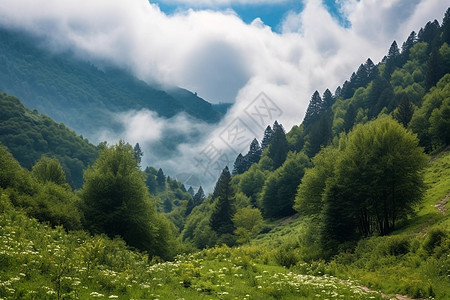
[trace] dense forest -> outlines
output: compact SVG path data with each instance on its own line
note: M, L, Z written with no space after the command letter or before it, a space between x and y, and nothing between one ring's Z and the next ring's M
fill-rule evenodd
M334 297L349 299L382 299L397 293L417 298L447 299L450 294L450 237L447 207L450 191L450 12L448 8L441 25L438 21L428 22L418 33L412 32L400 46L394 41L383 60L376 65L369 57L336 91L313 92L303 122L288 131L277 121L266 127L262 141L253 140L247 153L239 154L233 166L224 168L211 194L206 195L201 187L196 191L167 176L162 169L141 166L142 152L139 145L132 146L123 141L115 145L101 144L93 146L63 125L24 107L17 98L2 93L0 128L0 231L4 243L0 246L0 296L9 299L74 299L92 297L151 299L165 298L206 299L214 298L229 299L328 299ZM74 175L71 159L83 170L83 181Z

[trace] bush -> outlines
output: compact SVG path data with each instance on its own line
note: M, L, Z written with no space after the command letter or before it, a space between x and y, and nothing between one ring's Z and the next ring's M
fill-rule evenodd
M436 247L441 246L442 241L447 238L447 236L446 232L445 232L439 228L433 228L428 231L428 235L423 245L423 249L429 254L431 255L434 251Z

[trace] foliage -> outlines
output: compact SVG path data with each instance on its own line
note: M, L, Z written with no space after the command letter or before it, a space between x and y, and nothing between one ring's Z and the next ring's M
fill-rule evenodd
M263 223L263 219L260 210L255 208L245 207L238 210L237 211L233 218L233 222L236 229L235 232L238 237L237 242L240 243L248 243L253 238L261 231Z
M231 176L227 166L222 172L222 173L217 182L212 196L214 200L214 209L213 209L210 221L211 228L219 234L232 234L235 228L232 220L234 215L236 211L235 202L235 192L231 184Z
M0 116L0 142L7 146L9 150L22 166L30 168L44 155L51 157L57 158L65 172L67 181L75 188L81 188L83 180L83 170L93 163L97 156L97 149L85 139L77 135L62 123L58 124L48 117L35 111L31 111L24 107L19 99L0 92L0 109L2 113Z
M39 182L43 183L52 182L58 185L63 185L65 182L65 174L59 162L56 158L49 158L44 156L32 167L32 174Z
M86 218L86 225L92 233L104 233L110 237L120 236L130 245L153 255L164 257L171 257L172 229L165 218L157 214L155 204L149 197L142 173L139 169L134 156L133 148L121 141L117 145L109 147L101 151L98 160L85 173L85 183L81 195L84 205L84 211Z
M282 217L291 215L294 213L293 206L295 196L295 192L303 176L305 168L309 166L309 161L304 153L293 153L291 152L282 166L274 172L269 175L266 180L261 195L261 207L265 216L268 217Z

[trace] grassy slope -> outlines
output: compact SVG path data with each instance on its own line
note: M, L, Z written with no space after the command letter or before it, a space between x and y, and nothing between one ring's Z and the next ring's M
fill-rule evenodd
M119 240L112 241L102 237L89 237L83 232L67 233L60 229L52 229L26 217L19 211L12 208L5 192L0 191L0 299L71 299L108 298L131 299L271 299L323 299L336 297L342 299L381 299L381 292L367 293L358 286L363 285L388 293L399 293L420 297L431 295L444 300L449 294L449 252L445 245L433 248L430 253L424 250L430 228L437 227L448 230L448 214L439 213L433 206L449 193L450 171L450 152L445 152L432 162L426 171L426 179L430 186L423 205L411 222L389 237L375 237L362 241L355 252L340 255L327 265L323 261L303 262L299 256L292 257L290 251L282 252L277 246L302 242L305 222L300 218L283 225L271 224L275 227L270 233L260 236L253 244L235 248L220 247L178 257L174 262L148 263L146 256L127 250L123 242ZM280 266L290 260L292 265L290 269ZM358 279L357 283L347 278Z

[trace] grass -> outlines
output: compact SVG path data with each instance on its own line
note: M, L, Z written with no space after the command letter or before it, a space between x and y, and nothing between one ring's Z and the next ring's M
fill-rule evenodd
M144 254L129 250L121 239L112 240L102 236L93 237L82 231L67 233L63 228L52 228L27 217L23 213L12 206L6 193L0 192L0 299L215 299L383 299L382 293L392 294L396 293L425 298L448 299L450 292L450 241L448 213L443 214L434 207L449 192L450 172L450 152L445 152L433 161L425 171L425 177L429 188L416 216L389 237L373 237L360 241L354 251L339 254L329 262L314 259L302 246L309 238L306 232L312 221L300 218L282 225L277 221L269 222L270 232L260 235L250 244L233 248L224 246L181 255L171 262L152 261ZM375 292L369 292L361 286L366 286Z

